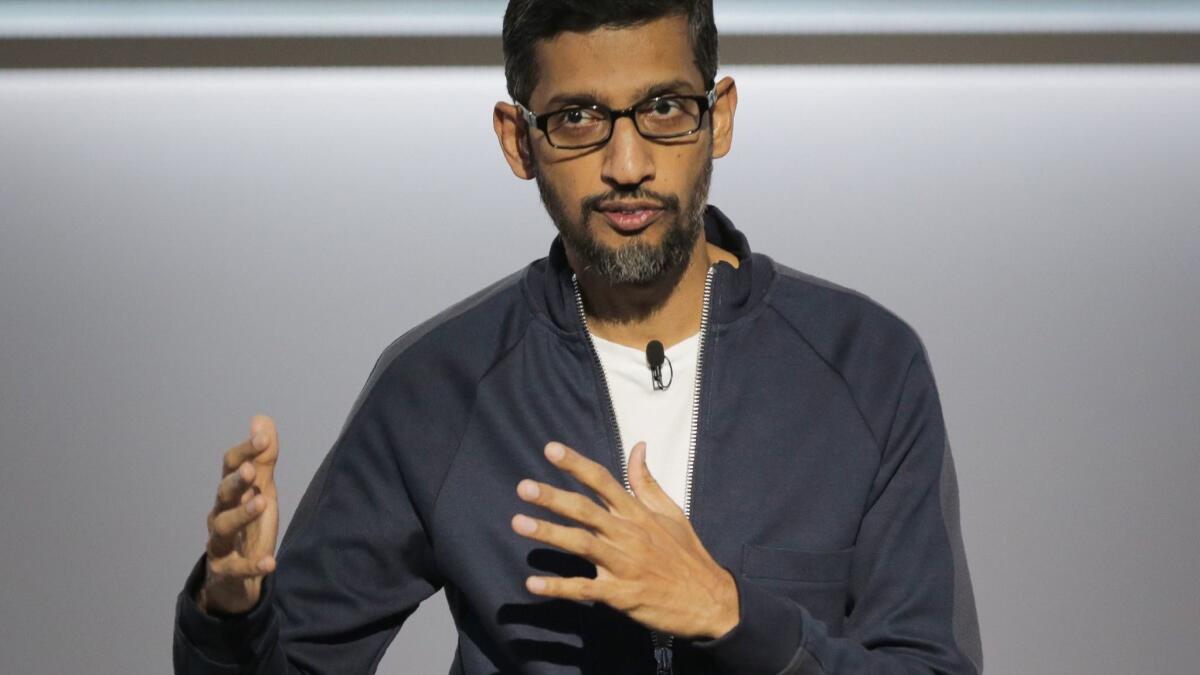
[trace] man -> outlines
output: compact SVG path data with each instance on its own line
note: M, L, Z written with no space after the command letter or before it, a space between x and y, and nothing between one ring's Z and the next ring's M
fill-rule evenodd
M709 2L685 1L512 0L504 19L506 74L514 103L497 103L493 121L503 154L518 178L534 180L559 233L548 255L406 333L384 352L296 512L275 561L278 507L272 473L279 452L277 430L264 415L253 418L250 438L226 452L206 550L177 600L176 672L351 673L373 671L389 641L421 601L443 587L460 634L452 673L978 673L981 659L971 587L959 536L954 472L933 378L919 339L904 323L864 297L788 269L755 252L726 216L706 203L712 160L729 152L738 92L730 77L716 82L716 34ZM650 341L665 351L646 364Z

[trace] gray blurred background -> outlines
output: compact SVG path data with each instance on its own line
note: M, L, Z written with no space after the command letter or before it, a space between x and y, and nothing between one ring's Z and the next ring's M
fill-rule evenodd
M554 232L532 185L512 178L491 132L491 106L506 97L495 37L503 2L469 2L433 12L431 3L359 3L360 11L327 16L300 3L273 3L249 20L215 3L175 3L157 13L120 2L90 14L82 3L0 3L0 673L169 673L174 598L202 548L222 452L245 436L255 411L273 415L281 431L280 505L285 525L381 350L399 334L458 299L545 254ZM860 290L910 321L927 343L958 466L964 535L990 674L1196 674L1200 657L1200 64L1195 3L1048 3L1039 11L966 11L882 12L864 2L857 17L825 4L718 3L726 66L740 90L733 153L717 162L710 200L728 213L756 249L794 267ZM440 592L408 620L379 668L382 673L444 673L452 660L456 633Z

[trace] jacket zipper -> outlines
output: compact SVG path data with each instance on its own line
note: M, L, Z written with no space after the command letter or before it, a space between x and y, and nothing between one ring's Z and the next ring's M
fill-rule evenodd
M701 321L698 342L695 381L692 402L683 512L690 520L692 492L693 469L698 430L703 360L715 266L711 264L707 270L701 312ZM617 445L617 456L619 460L623 485L628 492L633 493L628 477L627 464L613 402L604 371L589 330L577 276L572 273L572 280L578 312L595 366L599 374L608 411L612 433ZM664 643L660 645L659 632L651 631L657 675L673 675L673 635L667 635Z

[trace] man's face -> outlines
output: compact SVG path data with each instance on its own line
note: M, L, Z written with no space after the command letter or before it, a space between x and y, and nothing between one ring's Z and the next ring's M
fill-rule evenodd
M552 147L541 131L532 130L530 139L540 197L570 251L589 271L612 284L649 285L685 268L700 234L712 169L712 140L707 113L700 132L677 139L652 140L641 137L628 117L617 120L607 145L574 151ZM703 78L694 63L685 16L659 19L640 26L616 29L603 28L587 33L563 33L536 46L540 78L527 106L537 113L551 112L575 103L598 103L619 111L652 96L670 93L693 95L704 93Z

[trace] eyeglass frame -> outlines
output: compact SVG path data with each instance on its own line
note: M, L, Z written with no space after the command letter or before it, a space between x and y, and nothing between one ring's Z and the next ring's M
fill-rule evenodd
M718 97L715 86L701 95L665 94L644 99L627 108L617 111L598 103L587 105L569 105L551 112L535 114L518 101L513 101L526 123L533 128L539 129L552 147L560 149L584 149L603 146L611 139L617 120L623 117L629 117L639 135L649 140L662 140L679 138L696 134L703 126L703 118L706 113L712 110ZM638 124L635 111L647 104L655 102L661 99L689 99L697 102L701 108L698 114L698 124L694 130L662 136L648 136L643 132ZM551 139L546 127L551 116L567 111L586 109L606 112L609 123L608 133L605 138L597 142L575 146L566 146L556 145Z

